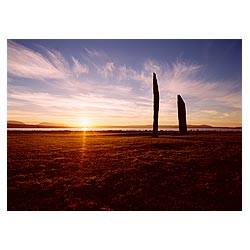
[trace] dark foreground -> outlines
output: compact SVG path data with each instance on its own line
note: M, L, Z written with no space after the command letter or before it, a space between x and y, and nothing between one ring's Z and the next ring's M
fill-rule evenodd
M151 134L144 132L138 133L126 132L120 133L86 132L8 132L8 210L242 210L242 139L241 132L194 132L184 136L173 133L160 134L160 138L151 138Z

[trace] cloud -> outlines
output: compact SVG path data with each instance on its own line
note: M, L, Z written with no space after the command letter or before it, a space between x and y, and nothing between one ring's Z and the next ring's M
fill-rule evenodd
M79 93L75 93L72 95L63 95L53 94L46 92L37 92L31 89L26 89L22 90L19 86L17 87L12 87L8 89L8 102L9 106L30 105L30 107L37 106L43 107L41 109L47 110L48 108L59 109L63 111L70 110L79 111L86 108L97 108L100 110L105 110L103 109L112 110L124 111L129 109L133 110L136 103L139 103L140 99L135 98L133 99L139 101L134 103L131 99L120 98L119 94L123 94L124 98L130 89L129 88L116 86L112 87L104 87L101 92L93 91L89 94Z
M206 67L203 65L188 63L179 61L172 64L160 64L154 61L150 60L144 63L144 67L139 71L125 66L120 67L120 79L133 79L137 81L140 88L147 97L152 97L152 72L157 72L158 83L160 91L160 111L161 121L166 124L170 121L176 120L176 95L181 94L186 103L188 115L194 123L199 123L199 118L202 116L207 123L219 123L221 118L233 119L237 123L237 116L239 124L241 121L241 90L237 90L236 86L240 83L232 81L212 81L205 78ZM225 112L225 110L230 110L237 110L234 112Z
M198 73L203 67L202 65L188 64L184 62L177 62L173 64L172 68L172 72L171 72L174 76L175 77L189 77L193 75L194 74Z
M43 117L48 117L53 120L55 117L62 117L70 123L70 118L77 119L83 114L86 116L98 119L103 124L109 120L112 124L112 120L120 119L121 124L124 122L123 119L131 119L130 122L134 120L138 122L138 113L134 112L136 111L140 112L139 119L145 119L145 117L151 117L151 109L144 105L145 99L135 98L136 101L131 101L131 99L123 99L114 96L112 97L97 93L87 94L80 93L67 96L41 92L28 91L28 90L23 91L19 88L11 88L8 93L8 99L9 105L8 113L9 119L17 119L17 114L21 114L22 108L24 106L28 107L25 112L34 112L32 119L34 119L35 115L37 120L42 121ZM17 113L19 109L21 113Z
M98 67L98 73L105 77L106 78L110 76L113 76L113 72L114 72L116 68L114 62L108 62L103 66Z
M65 76L65 77L70 75L70 68L68 63L60 52L56 50L52 49L47 49L41 46L40 46L45 52L48 55L47 58L43 57L46 61L46 59L50 61L51 62L53 67L54 67Z
M144 71L150 74L151 76L153 72L159 75L161 75L163 72L163 66L158 63L157 62L152 60L149 60L145 62L144 65Z
M201 65L197 65L182 63L178 62L178 63L168 66L164 72L159 78L159 84L161 91L161 96L167 100L170 98L172 102L172 100L178 94L182 95L185 100L188 100L189 104L193 107L201 110L205 108L205 106L208 111L210 106L212 111L216 105L218 109L222 106L241 109L241 90L235 91L237 82L229 81L211 81L206 79L201 73L205 71L205 67ZM218 110L214 111L218 112Z
M82 74L90 72L89 71L89 67L86 65L82 65L77 59L72 56L73 66L73 72L76 74L77 78Z
M12 41L8 41L8 72L11 76L27 78L36 79L64 79L67 75L67 71L62 70L62 63L55 53L48 51L50 59L45 58L43 55L19 44Z
M88 56L92 58L97 57L104 57L106 58L107 56L105 52L96 50L95 49L91 49L85 48L85 50Z
M89 67L85 64L81 64L76 58L72 56L73 65L71 68L69 64L60 52L52 49L48 49L44 47L38 46L43 50L44 54L35 51L31 49L12 41L8 41L8 74L12 77L18 77L43 80L49 79L58 80L70 80L78 77L82 74L89 72Z
M200 112L211 115L215 115L219 113L215 110L200 110Z
M146 92L144 93L147 94L148 90L151 89L152 81L152 73L146 72L143 70L136 70L132 68L125 65L115 68L117 69L117 70L115 74L119 82L123 83L125 82L130 84L131 85L135 86L134 83L135 82L137 87L141 90Z
M223 94L223 93L216 95L215 96L214 100L218 103L225 106L225 107L229 107L237 109L242 109L242 98L241 93L240 91L234 92L230 91L230 89L228 89L226 93Z

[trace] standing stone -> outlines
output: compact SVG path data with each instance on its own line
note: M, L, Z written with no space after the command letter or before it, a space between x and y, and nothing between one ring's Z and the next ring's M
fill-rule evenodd
M177 96L178 113L179 127L179 131L181 134L185 134L187 133L186 116L186 110L185 103L180 95Z
M153 137L158 137L158 121L159 105L159 93L157 81L156 75L157 74L153 73L153 87L154 103L154 107L153 124Z

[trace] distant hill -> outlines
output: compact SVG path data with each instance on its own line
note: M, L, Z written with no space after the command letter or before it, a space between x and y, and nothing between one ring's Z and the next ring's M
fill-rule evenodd
M64 124L58 124L54 123L44 122L37 124L25 124L24 122L18 121L9 120L7 123L7 127L10 128L70 128L72 127ZM116 126L106 126L102 125L104 126L91 126L91 128L111 128L109 129L116 128L139 128L152 129L152 125L136 125ZM231 128L240 129L243 127L219 127L208 125L193 125L191 124L186 126L189 128ZM178 128L178 125L159 125L159 129L172 128ZM82 127L80 126L74 126L80 128Z
M68 128L68 126L63 124L59 124L44 122L37 124L26 124L22 122L18 121L8 121L7 123L7 127L10 128Z
M26 125L26 124L20 121L15 121L11 120L7 122L9 123L7 124L12 124L15 125L13 124L20 125Z
M42 122L42 123L37 124L37 126L49 127L53 126L51 127L69 127L67 125L63 124L59 124L46 122Z

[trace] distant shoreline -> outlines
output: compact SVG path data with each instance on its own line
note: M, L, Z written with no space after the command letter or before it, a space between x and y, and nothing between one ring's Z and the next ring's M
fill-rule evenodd
M151 135L152 133L152 129L132 129L134 128L128 129L111 129L113 128L105 129L95 129L73 128L8 128L6 132L10 133L14 132L19 133L71 133L81 133L83 132L87 134L119 134L128 135L132 134L139 135ZM197 134L208 133L242 133L242 129L220 128L197 128L193 129L188 129L188 134L192 134L199 133ZM177 128L173 128L171 129L159 129L159 132L158 130L159 135L172 135L179 134L179 130Z
M104 130L109 129L116 129L114 130L120 129L124 130L127 129L132 130L130 129L152 130L152 126L148 125L141 125L121 126L93 126L89 127L79 126L71 126L73 127L67 126L56 126L36 125L18 124L14 124L8 123L6 128L14 128L19 129L23 128L23 129L27 128L42 129L79 129L96 130L100 129ZM235 127L221 126L199 125L187 125L188 129L242 129L242 127ZM159 130L164 129L178 129L178 125L159 125Z

